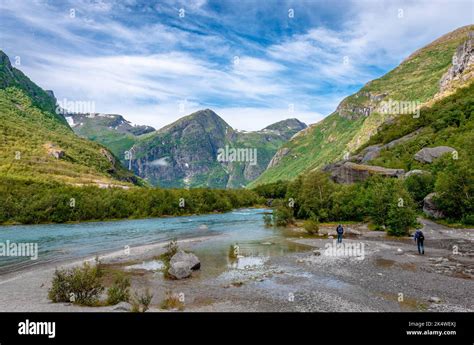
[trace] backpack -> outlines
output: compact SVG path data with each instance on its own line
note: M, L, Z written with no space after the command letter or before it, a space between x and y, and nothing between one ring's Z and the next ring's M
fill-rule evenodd
M337 231L338 234L342 234L344 231L342 226L338 226L336 231Z
M419 240L420 241L424 241L424 235L422 231L419 231L418 241Z

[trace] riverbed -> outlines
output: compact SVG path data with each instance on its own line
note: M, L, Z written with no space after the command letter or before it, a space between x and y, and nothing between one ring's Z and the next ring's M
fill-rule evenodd
M365 224L348 224L343 243L363 247L363 257L356 252L349 255L328 255L326 249L334 245L334 229L330 226L320 228L320 235L307 236L301 228L266 228L263 222L264 209L241 209L224 214L95 223L59 225L18 226L1 228L0 241L39 241L39 258L33 264L24 258L2 263L0 278L0 311L116 311L113 306L101 307L83 307L65 303L51 303L46 297L55 268L76 266L87 260L93 262L97 255L105 265L130 273L133 291L150 290L153 294L150 311L163 311L162 302L169 293L179 294L183 299L183 311L236 311L253 312L276 311L284 312L333 311L473 311L474 229L451 229L423 219L426 247L426 255L418 255L412 238L389 238L382 232L369 231ZM166 279L162 273L162 265L157 258L165 249L166 243L173 238L177 238L180 247L195 253L201 259L201 269L195 272L191 278L177 281ZM239 259L233 259L228 256L230 245L239 245Z

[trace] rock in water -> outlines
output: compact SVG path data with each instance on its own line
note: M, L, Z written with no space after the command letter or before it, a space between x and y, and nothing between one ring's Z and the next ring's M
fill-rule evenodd
M438 147L430 148L424 148L420 150L414 155L414 159L420 162L425 163L432 163L434 159L436 159L440 157L444 154L449 153L456 151L455 149L447 146L436 146Z
M433 198L438 194L434 193L429 193L423 200L423 212L427 215L436 219L442 218L444 217L444 213L440 210L438 208L434 202Z
M199 258L195 255L191 253L187 253L181 250L180 250L170 259L170 267L168 271L171 276L177 279L182 279L186 278L190 276L193 270L197 270L200 269L200 262Z

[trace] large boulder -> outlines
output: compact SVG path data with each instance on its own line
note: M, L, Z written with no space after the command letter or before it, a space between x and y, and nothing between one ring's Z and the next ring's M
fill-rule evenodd
M369 146L362 150L358 155L352 157L349 159L358 163L366 163L378 157L383 149L390 149L405 142L410 140L416 136L420 133L421 129L418 129L400 138L394 140L386 144L382 145L378 144Z
M197 270L200 269L200 262L199 258L195 255L191 253L187 253L181 250L180 250L170 259L170 267L168 271L169 275L177 279L182 279L187 278L191 275L193 270Z
M426 215L436 219L443 218L444 216L443 212L440 210L438 208L434 202L434 198L435 198L437 194L435 193L430 193L424 198L423 203L423 211Z
M402 177L405 171L402 169L391 169L378 166L374 166L359 164L351 162L345 161L347 162L340 162L328 165L323 168L323 171L330 172L331 176L331 179L337 183L352 183L366 180L366 179L372 175L378 175L386 177L397 178Z
M446 146L436 146L438 147L428 148L424 148L420 150L414 155L414 159L420 162L425 163L432 163L434 159L436 159L440 157L444 154L449 153L456 151L454 148Z
M361 161L363 163L365 163L378 157L382 148L380 145L371 145L373 146L369 146L362 151L362 156L363 154Z

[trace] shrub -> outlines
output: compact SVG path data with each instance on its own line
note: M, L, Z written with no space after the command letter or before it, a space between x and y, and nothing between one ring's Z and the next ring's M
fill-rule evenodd
M162 270L165 278L171 278L168 272L170 267L170 261L173 256L177 253L179 249L179 245L178 244L177 239L172 239L166 246L166 251L158 257L163 262L164 266Z
M164 254L165 258L169 260L168 261L176 254L179 249L177 239L173 239L168 243L166 247L166 251Z
M462 220L462 223L466 225L474 225L474 214L470 214L465 216L464 216Z
M100 295L104 289L101 282L102 273L99 265L92 266L85 262L82 267L78 267L67 270L56 270L53 278L52 285L48 293L48 298L54 302L72 302L81 305L93 306L97 304Z
M184 304L184 300L181 294L178 294L171 291L167 291L165 299L162 301L161 306L162 309L171 310L184 310L185 305Z
M434 179L432 175L428 173L424 173L422 174L418 174L407 177L404 181L405 186L410 194L414 200L416 202L420 205L422 204L423 200L427 195L433 191L434 187Z
M434 201L438 207L442 210L446 217L455 220L459 220L468 215L474 213L474 172L472 168L471 161L467 159L457 161L450 158L446 160L445 170L438 173L435 185L435 192L438 194Z
M288 208L284 206L279 206L274 210L273 215L273 220L275 225L278 226L286 226L292 223L293 223L293 211Z
M319 223L315 220L309 219L304 221L303 226L307 233L311 235L317 234L319 230Z
M416 226L416 214L414 210L410 207L400 207L396 204L392 204L388 211L386 223L387 227L387 233L394 236L403 236L408 235L410 227Z
M231 259L237 259L239 252L239 246L237 245L230 245L229 251L228 253L228 257Z
M295 198L300 201L301 206L299 210L299 216L303 216L303 218L312 218L322 220L328 220L330 211L332 207L332 200L333 194L338 188L333 181L331 181L326 173L319 171L313 171L303 178L299 194Z
M263 219L265 227L271 227L272 225L272 216L269 214L264 214Z
M112 305L118 304L120 302L128 302L130 298L130 290L129 292L130 284L130 279L119 274L116 278L112 286L108 289L107 293L108 295L107 300L107 304Z
M131 312L145 312L148 310L151 303L152 297L153 299L153 294L150 293L149 289L146 289L144 293L134 293L131 299L132 308Z
M262 197L269 199L277 199L284 198L287 191L287 189L289 182L287 181L280 181L282 180L272 183L265 184L257 186L252 190Z

